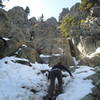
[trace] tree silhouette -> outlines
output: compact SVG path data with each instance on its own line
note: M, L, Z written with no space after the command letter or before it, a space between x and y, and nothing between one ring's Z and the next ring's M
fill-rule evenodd
M41 22L45 21L44 20L44 17L43 12L41 16L38 20Z
M30 10L28 6L27 6L25 10L25 11L27 14L27 16L30 12Z
M4 6L2 0L0 0L0 7L3 8Z
M4 4L3 6L3 1L5 0L0 0L0 7L2 8L6 6ZM8 0L8 1L9 1L10 0Z

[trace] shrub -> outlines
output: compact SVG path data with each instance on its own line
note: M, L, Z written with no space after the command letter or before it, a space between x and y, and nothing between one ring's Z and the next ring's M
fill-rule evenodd
M74 16L68 15L64 17L61 23L60 28L61 32L63 37L69 37L70 35L70 31L73 25L76 25L76 20Z

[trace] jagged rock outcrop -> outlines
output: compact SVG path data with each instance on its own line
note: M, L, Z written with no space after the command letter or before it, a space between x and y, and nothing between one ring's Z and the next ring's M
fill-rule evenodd
M15 55L16 55L15 53L23 44L27 44L25 43L30 40L31 35L30 34L30 25L32 25L28 22L27 15L22 7L15 7L13 8L7 12L1 9L0 10L0 37L4 37L8 39L6 42L6 45L3 45L3 42L5 41L0 40L2 44L0 46L0 58L2 58L6 56ZM39 58L37 57L40 55L32 55L30 58L31 60L32 58L32 56ZM34 59L36 60L32 60L30 61L34 61L33 62L37 60L38 62L38 59Z
M78 48L81 53L82 56L86 56L94 52L96 49L97 48L100 46L100 33L99 31L100 27L99 23L100 21L99 12L97 16L97 13L98 11L95 11L98 9L96 8L100 9L98 8L100 7L94 7L93 10L91 9L92 10L92 14L93 14L95 15L96 13L96 16L92 17L90 13L88 17L86 15L85 19L83 18L79 21L82 22L78 25L74 26L73 27L71 31L72 38L74 42L75 46L76 44Z
M14 54L23 43L24 42L20 42L15 39L4 40L6 39L2 40L0 38L0 40L2 44L0 44L1 45L0 48L0 58L2 58L8 56L14 55Z
M67 8L63 8L61 13L59 15L59 22L62 20L65 15L69 13L69 9Z
M0 20L0 36L3 37L9 38L9 40L7 42L7 47L2 47L4 52L3 53L2 57L3 57L16 54L17 50L24 44L28 46L27 48L27 50L23 51L25 50L19 51L21 52L19 57L21 57L28 58L29 60L34 62L36 61L40 62L39 61L38 59L35 59L39 57L38 53L49 54L60 54L62 53L61 49L64 49L64 55L65 59L64 63L66 63L66 60L70 60L67 62L69 63L68 66L70 65L74 65L74 63L72 57L71 50L68 41L61 38L60 37L60 33L58 28L58 24L57 20L53 17L50 18L45 21L37 21L35 17L32 18L28 20L27 15L22 7L14 7L7 12L3 10L2 10L0 15L1 20L3 17L3 21ZM35 49L37 51L36 55L32 54L32 49ZM63 43L67 45L62 46ZM25 55L26 51L27 51L27 52L26 57ZM28 55L32 55L33 56L28 56ZM30 50L30 52L28 52L28 51L29 50ZM7 51L8 49L8 53ZM13 44L15 45L12 45ZM30 49L31 48L31 50Z
M85 56L87 56L94 52L95 52L95 51L100 45L100 22L99 24L100 20L100 14L99 12L100 6L95 5L94 7L87 11L80 11L80 3L76 3L76 4L71 7L71 9L66 13L65 11L65 15L63 14L64 16L66 15L70 15L75 17L75 19L78 23L72 27L70 31L72 39L73 42L77 49L79 50L80 54L78 56L82 57L81 62L80 60L80 64L88 65L93 66L100 65L99 60L100 59L98 55L98 57L96 56L90 59ZM94 60L95 59L97 60Z
M96 66L100 66L100 53L99 52L97 53L91 54L87 57L83 57L80 61L79 64L82 65L87 65L95 67Z
M42 61L39 56L38 52L34 49L30 47L22 47L22 49L21 47L19 51L18 49L17 56L21 58L25 58L29 60L29 61L33 63L37 62L41 63Z
M31 24L29 20L28 19L27 13L25 11L22 7L16 6L18 7L15 7L8 11L8 13L7 13L11 24L13 24L21 30L23 35L24 35L25 39L30 40L31 35L30 34Z
M91 79L94 86L93 90L92 88L92 93L89 94L80 100L100 100L100 77L99 79L100 75L100 72L97 67L97 70L95 70L96 73L91 76L90 76L86 79Z
M33 39L40 38L40 37L43 38L53 38L58 37L59 33L58 29L57 28L57 23L56 19L52 18L48 19L47 21L43 22L39 22L35 24L32 28L31 32L33 37Z
M30 18L29 21L30 25L33 25L37 23L38 22L36 18L34 17Z
M59 16L59 22L61 22L61 21L66 15L70 15L75 17L77 21L85 18L89 15L89 11L80 11L80 7L79 9L80 5L80 3L77 3L70 8L71 9L65 8L63 8L63 9Z
M7 14L11 23L18 25L18 27L23 27L26 23L27 25L28 19L27 18L27 14L23 8L18 6L16 7L15 7L10 10L9 10Z
M45 54L50 54L54 56L50 57L49 56L48 62L52 67L53 65L58 63L60 60L64 65L71 66L75 65L75 64L72 57L71 49L70 44L68 39L62 38L56 38L54 39L45 39L42 45L42 47L46 48L42 50L42 53ZM56 54L59 54L59 56L56 56Z
M57 22L56 18L52 17L50 19L49 17L46 21L47 24L48 22L48 24L53 26L56 27L58 26L58 22Z
M98 6L96 6L92 8L91 11L91 16L98 17L100 17L100 7Z
M4 22L3 21L8 19L7 16L7 12L5 10L1 9L0 10L0 20L1 18L0 22Z
M88 18L88 23L86 19L86 23L82 24L80 28L82 30L81 33L82 34L78 33L80 34L79 38L80 38L80 40L78 44L78 47L82 49L80 50L82 54L83 51L83 55L87 55L95 51L98 46L99 48L100 44L100 35L99 30L100 26L98 25L99 19L100 21L100 18L93 18L95 19L90 18L89 20Z

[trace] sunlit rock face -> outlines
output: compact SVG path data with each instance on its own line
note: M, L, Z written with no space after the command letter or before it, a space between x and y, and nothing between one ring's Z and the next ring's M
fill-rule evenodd
M26 22L27 24L28 19L27 18L27 14L26 14L24 9L22 7L16 6L18 7L15 7L8 11L8 16L11 22L15 24L20 25L22 24L23 26Z
M61 21L65 15L69 13L69 9L67 8L63 8L61 13L59 15L59 21Z

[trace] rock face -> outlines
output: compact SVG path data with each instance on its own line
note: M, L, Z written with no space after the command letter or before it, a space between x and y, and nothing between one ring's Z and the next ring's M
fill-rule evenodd
M7 47L4 47L3 44L2 40L0 41L1 43L1 47L0 45L1 51L2 49L4 53L1 54L1 58L10 55L15 54L16 51L24 44L28 45L27 47L35 49L38 53L49 54L61 54L63 49L64 60L65 59L64 63L66 62L67 65L66 58L69 64L68 65L74 65L73 61L72 56L79 56L79 51L82 56L86 56L91 53L95 51L96 48L100 46L100 37L99 32L100 26L98 22L100 21L100 17L94 14L97 14L97 9L98 11L99 7L94 7L91 14L93 14L96 16L92 17L93 16L86 17L90 14L87 14L87 12L81 12L79 9L80 4L78 3L77 3L69 10L68 8L64 9L60 15L60 19L61 19L67 14L73 15L74 16L79 20L84 20L83 22L78 25L74 26L71 31L72 39L71 41L64 39L60 37L60 33L58 28L58 23L56 19L52 17L48 19L45 21L37 21L34 17L28 20L27 15L22 7L15 7L10 10L7 12L1 9L0 10L0 37L5 37L10 39L11 40L7 41ZM95 65L97 64L92 64ZM7 51L8 49L8 53Z
M99 12L98 14L100 7L98 6L96 6L91 9L91 12L83 12L79 11L79 4L75 4L70 10L69 13L70 15L75 16L76 19L78 19L77 21L79 20L80 21L79 24L76 25L72 27L71 32L71 34L74 45L76 45L80 53L81 57L85 57L90 54L94 52L100 45L100 27L99 23L100 21ZM92 65L92 62L94 66L96 65L93 60L90 61ZM99 59L98 57L97 59Z
M39 54L43 53L44 54L60 54L62 53L62 49L64 49L64 55L65 59L64 63L67 64L66 61L67 59L68 63L68 67L70 65L74 65L74 64L71 53L69 43L68 41L61 38L60 37L60 33L58 28L58 24L57 20L53 17L50 18L45 21L37 21L35 17L32 18L28 20L27 15L25 11L22 7L14 7L7 12L1 9L0 10L0 37L4 37L10 39L6 41L7 45L5 47L4 45L4 41L0 40L1 44L0 45L0 51L4 51L2 52L0 52L0 58L6 57L4 56L16 55L19 57L25 58L28 59L32 62L41 62L41 60L39 56ZM24 45L22 44L26 45L27 48L20 48ZM20 51L18 50L21 49ZM17 55L16 53L17 51ZM50 63L52 63L51 61ZM67 45L64 45L65 44Z
M37 21L35 17L33 17L30 19L29 20L30 25L33 25L37 23Z
M24 9L21 7L14 7L13 9L9 10L7 14L11 23L18 25L19 27L22 26L27 23L28 19L27 18L27 14L26 14Z
M1 44L0 45L0 58L2 58L6 56L14 55L17 50L24 44L27 44L25 43L29 40L28 39L30 40L30 24L28 22L27 15L22 7L15 7L13 8L7 12L1 9L0 10L0 37L4 37L8 40L4 40L6 41L6 45L4 45L4 42L1 38L0 40ZM33 62L37 60L38 59L33 60L35 59L31 60ZM33 56L37 57L34 55L33 55ZM38 58L38 55L37 56Z
M81 99L82 100L100 100L100 77L99 79L100 75L100 71L98 70L96 70L96 73L91 76L88 77L89 80L90 78L93 82L94 87L95 86L92 90L92 93L88 95Z
M90 12L86 11L81 12L79 9L80 3L76 3L70 10L68 8L64 8L59 17L59 21L61 21L65 15L69 14L76 17L77 21L80 20L80 24L74 26L71 30L71 39L62 38L59 31L58 27L58 23L56 19L52 17L48 19L45 21L37 21L35 17L28 19L24 9L21 7L15 7L8 11L9 12L4 11L6 10L0 9L0 58L2 58L8 56L16 55L18 57L25 58L34 63L34 62L45 63L41 59L39 55L41 54L48 55L52 55L54 56L48 59L48 63L52 66L58 62L60 61L61 62L68 67L70 66L74 66L75 64L73 57L78 57L81 55L82 57L79 64L93 66L100 66L100 54L95 54L95 56L90 59L91 58L85 57L88 55L94 52L100 45L100 12L100 7L94 7L91 11L91 15ZM95 74L93 77L94 83L96 86L93 91L94 91L92 96L91 94L83 98L82 100L100 100L100 81L99 79L95 80ZM23 63L27 64L27 62L19 61L15 62L18 63ZM96 75L100 78L100 74ZM53 55L57 55L60 54L59 56L55 56ZM96 98L94 98L93 94L94 96L95 94Z
M69 13L69 9L67 8L63 8L61 13L59 15L59 21L61 21L65 15Z
M100 36L99 31L100 26L98 24L98 20L100 20L99 18L95 18L95 19L90 18L88 19L86 21L88 20L89 22L84 23L84 24L80 26L82 27L80 27L82 31L81 30L81 35L79 32L79 37L80 41L78 42L77 40L78 45L77 45L83 55L85 56L92 53L96 50L96 48L100 46L100 38L99 40Z
M59 22L61 22L61 21L66 15L70 15L75 17L77 21L78 20L83 19L87 17L89 14L89 12L87 11L80 11L79 7L80 5L80 3L77 3L71 7L70 10L67 8L63 8L63 9L59 16Z
M46 55L50 54L48 55L56 54L60 54L61 57L60 58L62 59L59 59L63 62L62 63L68 66L70 66L75 65L72 57L71 49L70 44L68 39L62 38L52 38L54 39L48 38L50 39L35 39L32 44L33 44L32 47L33 45L35 49L36 49L40 48L42 53ZM51 65L55 65L53 64L57 63L57 61L59 57L59 56L53 56L53 57L49 59L48 63Z
M41 62L41 60L38 53L35 49L28 47L24 47L22 48L18 51L18 52L17 56L21 58L25 58L29 60L29 61L34 63L37 62Z
M33 38L33 39L42 37L43 38L53 38L58 37L59 33L58 29L57 28L57 23L56 19L52 18L48 19L47 21L43 22L39 22L37 23L32 27L31 34Z
M96 66L100 66L100 53L98 53L90 55L90 57L84 57L80 60L79 65L87 65L95 67Z
M94 7L91 9L91 15L96 17L100 17L100 7L98 6Z

